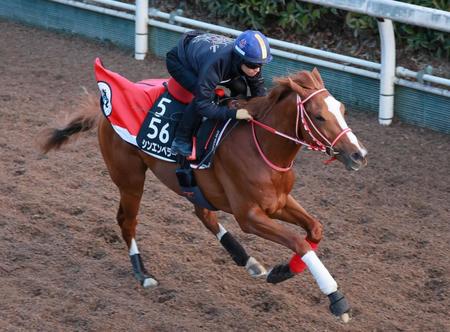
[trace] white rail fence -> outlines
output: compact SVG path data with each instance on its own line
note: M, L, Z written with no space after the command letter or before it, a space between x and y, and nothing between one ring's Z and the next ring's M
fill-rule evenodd
M307 2L332 7L372 16L377 18L381 41L381 63L378 63L308 47L271 38L269 40L273 55L314 65L320 66L380 80L379 124L388 125L392 122L394 99L394 84L443 96L450 97L450 80L422 72L417 72L401 67L396 67L395 56L395 41L392 20L400 22L450 32L450 12L412 5L396 1L380 0L301 0ZM49 0L51 1L123 18L136 21L135 54L135 59L144 59L148 48L148 39L147 35L148 25L182 33L194 29L201 29L237 37L241 31L186 18L180 15L182 11L176 11L172 13L165 13L153 8L148 9L148 0L137 0L135 5L112 0L87 0L83 1L65 0Z
M397 80L396 76L404 75L415 76L410 73L402 69L396 70L396 54L394 30L392 21L396 21L408 24L439 30L446 32L450 32L450 13L445 11L434 9L388 0L301 0L311 3L345 10L368 15L377 18L381 41L381 61L380 84L379 115L379 123L383 125L387 125L391 124L394 112L394 86ZM449 86L448 80L431 77L432 81L445 83L444 85Z

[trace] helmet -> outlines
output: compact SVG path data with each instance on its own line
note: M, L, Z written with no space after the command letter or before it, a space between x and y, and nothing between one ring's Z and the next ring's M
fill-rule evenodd
M244 62L260 64L265 64L269 63L272 59L270 52L270 48L269 43L266 37L259 31L247 30L242 33L235 39L234 44L234 52L240 56Z

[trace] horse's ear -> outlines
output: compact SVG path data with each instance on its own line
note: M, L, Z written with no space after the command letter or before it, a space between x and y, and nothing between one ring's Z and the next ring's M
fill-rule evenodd
M314 67L314 68L311 73L312 73L313 77L323 86L324 86L324 83L318 70L317 67Z
M297 84L289 77L288 76L290 86L292 90L294 90L298 94L303 97L306 96L306 92L305 91L301 86Z

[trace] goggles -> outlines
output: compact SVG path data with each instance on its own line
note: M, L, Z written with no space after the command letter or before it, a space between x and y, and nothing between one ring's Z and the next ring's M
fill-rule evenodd
M250 69L254 69L261 68L262 66L262 64L256 63L244 62L243 64Z

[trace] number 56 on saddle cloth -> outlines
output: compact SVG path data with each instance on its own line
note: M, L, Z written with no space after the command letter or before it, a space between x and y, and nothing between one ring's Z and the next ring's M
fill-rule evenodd
M101 107L104 114L118 135L124 140L156 158L170 162L177 162L176 156L172 154L170 148L178 123L187 104L192 101L193 95L186 90L173 79L149 79L134 83L116 73L105 68L98 57L94 65L95 75L101 94ZM197 159L192 161L191 167L201 169L210 167L213 154L212 152L218 145L229 122L225 124L214 120L208 120L202 124L196 135L195 148Z
M177 123L187 103L191 101L193 96L172 79L151 79L133 83L120 75L104 68L99 58L97 58L94 65L95 75L101 94L101 109L118 135L127 142L138 147L147 153L157 158L175 163L176 159L170 150L170 146L173 139Z

